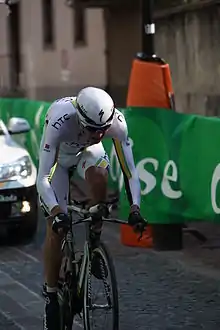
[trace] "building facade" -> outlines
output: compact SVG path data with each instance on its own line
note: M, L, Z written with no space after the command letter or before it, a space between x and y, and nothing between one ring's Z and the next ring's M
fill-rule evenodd
M102 9L98 8L85 9L81 8L71 8L65 5L64 1L58 0L21 0L12 6L11 14L7 16L7 7L0 4L0 91L2 96L9 90L19 91L29 98L34 99L50 100L57 97L76 93L81 88L88 85L93 85L104 88L106 87L106 69L104 16Z

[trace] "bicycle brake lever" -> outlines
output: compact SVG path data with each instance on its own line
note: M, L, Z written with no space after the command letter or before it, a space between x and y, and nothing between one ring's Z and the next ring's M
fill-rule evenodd
M138 237L138 241L142 241L141 240L143 236L144 231L146 227L146 225L143 226L142 224L141 227L139 231L140 231L140 236Z
M141 231L140 236L138 238L138 242L140 242L143 236L143 231Z

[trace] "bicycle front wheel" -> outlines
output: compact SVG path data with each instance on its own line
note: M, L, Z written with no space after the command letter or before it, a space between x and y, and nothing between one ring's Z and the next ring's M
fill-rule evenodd
M100 242L98 246L91 251L91 257L88 269L85 275L84 286L84 303L83 310L84 330L119 330L119 311L118 296L117 283L113 261L111 256L106 246L103 242Z

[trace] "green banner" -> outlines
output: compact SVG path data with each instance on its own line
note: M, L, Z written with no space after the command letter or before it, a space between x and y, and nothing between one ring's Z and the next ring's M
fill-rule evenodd
M220 133L220 119L193 115L176 113L165 109L147 108L119 109L125 114L129 130L129 135L131 139L135 162L138 171L141 184L142 197L141 206L143 215L152 223L177 223L193 221L220 221L220 167L220 153L219 149ZM16 116L27 118L31 126L31 132L26 135L25 144L35 163L38 167L39 148L45 115L50 103L33 101L25 99L0 99L0 117L6 121L11 117ZM119 190L121 195L121 201L120 205L122 218L126 219L129 208L126 197L122 173L116 155L114 147L111 140L104 140L104 146L109 155L111 164L109 186Z
M125 116L129 129L129 135L132 139L133 151L137 170L138 170L141 184L142 196L141 208L144 216L148 218L151 223L178 223L189 221L220 221L220 184L218 184L220 179L220 153L219 149L220 133L220 120L216 118L205 117L194 115L181 114L163 109L147 108L132 108L122 110ZM121 217L126 218L128 209L121 171L115 166L111 175L113 180L118 182L121 193ZM115 155L111 161L112 163L116 161Z

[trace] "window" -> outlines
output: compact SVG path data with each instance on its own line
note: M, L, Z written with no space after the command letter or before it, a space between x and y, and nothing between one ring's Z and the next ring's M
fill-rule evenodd
M54 46L54 25L53 6L53 0L42 0L42 11L43 31L43 44L44 48L53 48Z
M13 9L8 17L8 30L9 34L8 37L10 57L10 84L12 89L16 89L16 88L20 87L21 81L21 75L22 71L21 64L21 58L20 31L21 21L20 8L20 2L13 4Z
M86 44L86 22L85 11L84 7L80 6L78 6L73 9L74 16L73 14L74 30L74 46L81 46Z

